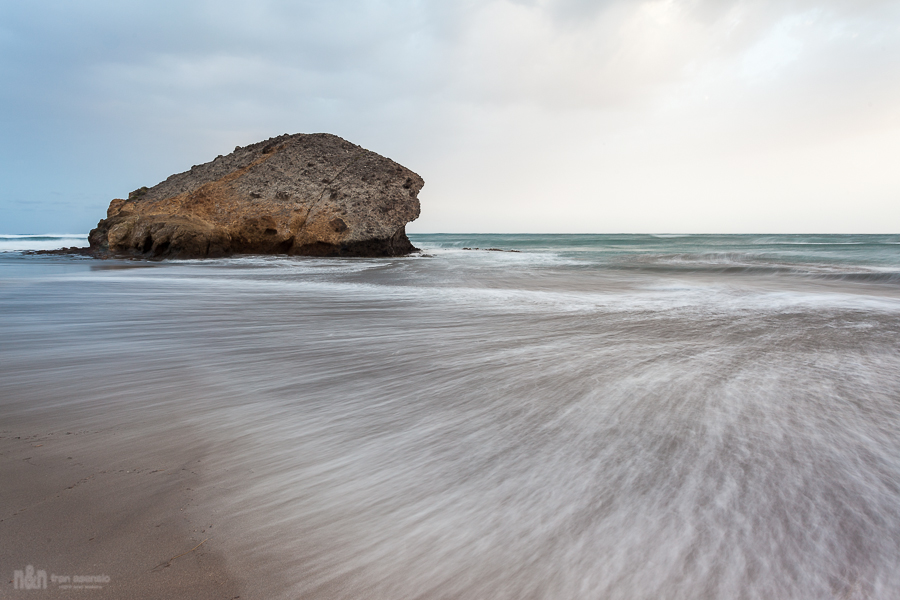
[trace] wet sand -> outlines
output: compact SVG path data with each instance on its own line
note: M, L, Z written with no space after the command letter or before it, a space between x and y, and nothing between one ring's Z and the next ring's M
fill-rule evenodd
M191 494L201 478L202 451L187 455L165 448L166 438L135 440L129 426L82 429L48 427L41 412L6 419L0 431L0 540L0 563L3 569L3 597L66 597L134 599L165 598L231 599L242 597L238 580L228 570L216 536L217 516L196 503ZM25 571L28 565L46 573L46 590L16 590L15 570ZM75 576L101 576L100 582L78 583Z

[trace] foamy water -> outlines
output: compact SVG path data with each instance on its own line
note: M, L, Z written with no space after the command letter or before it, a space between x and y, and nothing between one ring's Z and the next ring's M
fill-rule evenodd
M216 537L254 598L900 598L900 247L897 236L685 236L421 236L413 240L431 256L390 259L331 260L277 257L155 263L9 255L0 258L0 387L5 415L39 411L98 426L127 420L133 452L168 434L167 443L204 448L205 487L197 496L224 517ZM518 253L461 250L475 246L524 250Z
M0 234L0 252L15 252L32 250L52 250L69 247L84 247L88 246L87 234L22 234L18 235Z

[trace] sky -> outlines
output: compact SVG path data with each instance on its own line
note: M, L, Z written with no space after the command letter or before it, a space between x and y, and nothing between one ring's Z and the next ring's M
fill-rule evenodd
M105 214L109 201L244 145L285 133L330 132L395 160L424 177L421 217L407 227L410 232L682 233L900 233L900 3L896 0L630 0L454 0L206 1L36 0L0 3L0 233L87 233Z

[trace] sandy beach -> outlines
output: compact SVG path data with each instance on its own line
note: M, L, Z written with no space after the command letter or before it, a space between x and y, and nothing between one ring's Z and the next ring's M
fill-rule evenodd
M49 426L42 410L14 418L5 418L0 436L0 505L4 508L0 523L0 563L3 567L4 597L68 597L133 599L166 598L231 599L241 597L239 582L227 569L215 534L218 517L195 502L191 494L202 473L203 453L179 454L166 447L169 438L146 439L141 444L130 438L128 427L81 428ZM37 590L22 590L22 580L15 582L15 570L25 571L29 565L47 577Z

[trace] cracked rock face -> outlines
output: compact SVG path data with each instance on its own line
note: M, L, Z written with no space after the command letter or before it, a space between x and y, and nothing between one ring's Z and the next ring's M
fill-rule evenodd
M235 254L284 254L326 256L390 256L406 254L414 250L405 233L405 225L419 216L420 209L417 194L424 184L422 177L389 159L330 134L288 134L254 144L172 176L152 188L142 188L110 203L108 214L89 235L90 249L96 257L127 256L150 258L186 258L219 257Z

